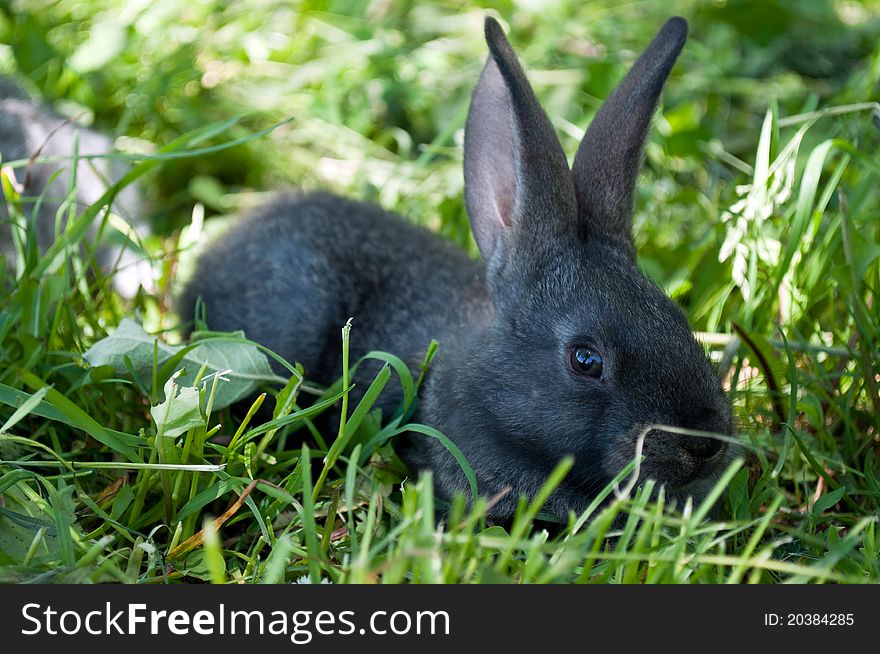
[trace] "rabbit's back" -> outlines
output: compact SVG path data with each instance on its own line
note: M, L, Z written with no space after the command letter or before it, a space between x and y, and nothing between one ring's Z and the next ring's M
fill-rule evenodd
M376 206L321 193L299 195L284 195L245 218L199 257L196 271L181 295L178 311L185 318L190 317L199 296L205 304L208 327L223 331L243 329L248 336L289 360L302 363L311 379L324 384L334 381L341 373L341 328L349 317L354 319L350 342L352 362L370 350L392 351L415 369L432 341L454 333L487 308L479 266L460 250L438 236ZM366 365L360 370L362 379L376 371L374 365ZM384 403L393 403L396 398L392 393Z

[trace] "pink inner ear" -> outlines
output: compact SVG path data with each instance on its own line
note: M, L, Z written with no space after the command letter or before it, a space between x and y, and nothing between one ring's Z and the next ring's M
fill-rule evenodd
M513 204L513 195L503 194L505 195L496 195L493 200L493 207L495 212L496 218L502 227L508 228L512 225L511 216Z

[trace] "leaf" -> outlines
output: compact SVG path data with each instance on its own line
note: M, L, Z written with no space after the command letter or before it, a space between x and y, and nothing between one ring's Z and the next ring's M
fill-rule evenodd
M820 515L838 503L846 492L846 486L840 486L840 487L823 495L813 504L812 511L813 515L816 516Z
M813 212L820 179L827 156L835 144L834 140L826 140L813 149L807 161L800 183L794 220L788 238L786 250L779 268L775 287L779 287L785 274L788 270L798 248L804 245L803 240L811 217Z
M264 574L261 582L267 584L273 584L282 583L285 578L285 573L292 554L295 548L295 544L290 534L284 534L277 539L269 555L264 568Z
M40 480L47 492L55 526L55 532L58 538L59 551L61 562L67 567L73 567L76 561L74 543L70 531L75 522L75 508L73 498L73 486L65 484L63 479L58 479L58 489L46 479L42 478Z
M435 428L422 424L410 423L400 428L401 432L409 431L431 437L437 439L449 452L457 461L468 482L472 499L474 502L478 495L476 476L472 468L464 455L458 447L444 434Z
M32 413L63 422L86 432L96 440L125 456L132 462L136 462L140 460L134 448L142 443L139 437L112 430L101 425L64 395L50 387L45 394L45 399L33 408ZM32 388L39 390L46 387L45 382L31 372L20 370L20 374L24 382ZM20 399L24 404L30 396L20 391L6 387L0 387L0 401L7 403L4 391L11 391L8 395L15 400ZM44 402L48 403L53 407L54 411L41 411ZM63 417L56 417L60 413ZM13 406L22 406L17 403Z
M748 477L748 468L743 468L733 477L727 489L731 512L734 519L746 521L752 518L749 506Z
M211 485L190 499L181 509L176 516L177 521L181 521L193 514L195 514L210 503L218 499L232 489L245 486L241 479L232 478L228 478Z
M16 561L20 561L24 559L39 529L43 529L41 536L41 546L30 564L43 563L58 558L58 541L54 524L0 507L0 552L0 556Z
M479 532L479 537L502 538L508 538L509 536L508 532L501 526L497 525L493 525Z
M226 510L223 514L212 521L213 528L218 531L231 517L235 515L257 484L256 479L248 485L241 494ZM178 545L168 553L167 558L169 560L176 558L200 546L204 541L206 534L205 527L203 529Z
M209 558L205 549L198 549L190 552L186 557L182 566L175 567L182 575L204 581L212 581L212 575Z
M157 426L158 433L167 438L173 438L195 427L205 427L205 421L201 413L198 389L191 386L179 386L175 381L178 375L176 373L164 386L166 400L158 405L151 407L150 412Z
M381 369L354 411L346 423L344 431L341 437L334 441L324 459L324 467L316 484L317 489L321 488L328 472L335 464L340 454L344 452L347 444L354 435L390 378L391 374L389 365L385 364Z
M0 428L0 433L6 433L17 423L36 409L51 388L47 386L40 389L26 400L13 414Z
M92 366L107 365L113 367L117 374L129 376L133 373L143 380L152 378L154 347L158 344L158 359L157 364L159 368L174 357L180 358L173 367L186 370L180 376L178 384L182 386L191 385L203 364L207 364L205 376L223 371L224 381L219 384L214 402L214 409L221 409L253 393L257 388L259 382L275 379L267 358L254 344L242 342L231 342L222 339L202 341L191 345L171 346L146 333L140 325L129 319L123 319L116 331L93 345L82 357ZM126 362L126 357L130 362L130 369Z
M403 402L402 407L405 412L413 402L415 395L415 389L411 371L404 361L395 355L380 351L369 351L361 360L372 359L381 361L394 368L398 375L402 386L403 394Z
M35 477L33 472L19 468L10 471L0 477L0 494L4 493L7 489L12 487L21 481Z
M93 367L105 365L113 367L117 374L124 374L127 370L124 357L129 357L133 368L141 377L152 371L154 342L158 339L149 335L133 320L124 318L120 323L115 332L97 342L83 354L83 358ZM174 354L175 349L159 341L158 344L160 364Z
M192 383L201 366L207 362L207 374L224 371L223 377L227 380L219 384L213 406L216 411L254 393L260 382L275 378L266 356L254 345L246 343L204 341L187 353L183 360L186 372L180 376L180 384Z
M56 420L72 427L78 427L76 421L72 420L46 401L43 400L29 410L29 413L51 420ZM5 384L0 384L0 403L8 405L12 407L22 407L32 396L24 392Z

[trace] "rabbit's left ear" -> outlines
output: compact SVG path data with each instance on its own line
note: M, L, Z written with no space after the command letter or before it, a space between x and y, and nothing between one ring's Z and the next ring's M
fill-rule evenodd
M465 196L474 235L486 262L515 261L523 265L515 251L537 257L537 251L558 252L557 234L560 229L574 229L576 225L575 199L569 167L560 143L549 120L535 97L516 56L497 21L490 17L485 20L485 34L490 54L474 93L466 125L464 151Z
M577 151L572 172L578 206L578 219L588 233L599 233L610 240L623 244L628 249L632 248L631 224L635 185L641 163L643 146L663 86L686 40L688 28L685 19L677 17L667 21L593 119Z

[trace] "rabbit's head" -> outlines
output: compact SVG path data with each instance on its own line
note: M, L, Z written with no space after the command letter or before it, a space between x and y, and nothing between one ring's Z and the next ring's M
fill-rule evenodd
M732 454L723 440L675 433L650 426L663 425L723 434L732 433L730 408L715 373L680 309L638 270L630 231L634 191L643 145L663 84L686 40L687 24L682 18L669 19L592 121L570 170L561 146L498 22L486 20L486 37L491 54L474 93L465 133L466 200L475 237L485 263L492 316L479 344L469 348L470 371L477 371L473 390L482 389L480 408L469 412L468 425L476 442L462 447L477 470L489 471L481 481L487 494L511 484L516 494L530 493L563 454L574 454L575 466L555 497L555 509L577 508L611 480L642 449L641 477L661 481L672 496L702 496Z

